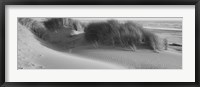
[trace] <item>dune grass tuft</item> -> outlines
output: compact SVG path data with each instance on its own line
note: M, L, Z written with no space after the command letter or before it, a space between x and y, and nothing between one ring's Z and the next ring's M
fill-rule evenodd
M62 29L64 25L63 24L63 18L52 18L46 21L44 21L44 25L48 30L53 31L60 29Z
M118 21L114 20L109 20L106 22L90 23L85 29L85 38L88 42L97 44L96 43L104 45L111 45L115 46L128 47L132 49L134 51L136 50L137 46L144 45L153 50L160 50L159 45L160 45L158 36L151 32L145 29L140 25L131 21L128 21L124 23L119 23Z
M45 27L42 23L37 21L30 18L18 18L18 22L22 25L25 26L30 29L31 32L33 32L33 34L40 38L44 38L46 28Z
M46 21L44 21L44 26L50 31L55 32L53 31L58 31L64 29L77 30L77 26L78 26L76 21L71 19L72 18L51 18Z
M161 48L161 39L156 35L152 32L149 31L145 29L140 25L136 23L131 21L127 21L124 23L120 23L119 21L115 20L109 20L105 22L99 22L91 23L86 26L84 30L85 34L84 37L87 42L92 43L96 47L98 47L99 44L104 45L116 47L120 47L129 48L135 51L138 47L143 46L147 47L153 50L160 50ZM78 30L76 29L77 27L76 22L71 19L61 18L53 18L46 20L48 21L41 22L34 20L30 18L18 18L18 22L23 25L27 27L38 37L44 40L46 40L44 39L50 35L48 34L52 34L55 36L54 34L58 35L60 39L65 37L65 39L68 33L70 37L70 32L72 32L72 30ZM69 32L67 33L60 33L62 32Z

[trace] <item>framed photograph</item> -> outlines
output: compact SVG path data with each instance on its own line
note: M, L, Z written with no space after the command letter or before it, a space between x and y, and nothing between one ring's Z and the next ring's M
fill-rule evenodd
M95 0L48 0L50 1L42 0L38 1L24 0L10 0L1 2L1 37L1 48L0 69L1 87L28 87L41 86L53 87L96 86L102 87L107 86L119 86L124 87L128 86L153 87L158 87L162 86L169 87L195 87L200 86L199 81L199 38L200 4L199 0L139 0L135 0L131 1L127 0L109 0L105 1Z

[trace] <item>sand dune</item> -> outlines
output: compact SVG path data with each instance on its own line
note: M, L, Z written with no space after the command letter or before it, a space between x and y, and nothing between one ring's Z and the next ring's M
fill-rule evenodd
M103 62L90 59L88 59L72 55L66 53L62 53L48 48L40 44L40 42L34 38L34 35L26 28L25 27L18 24L18 63L18 69L71 69L69 68L76 69L87 68L91 69L95 68L96 69L101 68L105 69L110 68L123 68L123 67L113 64L109 63L105 63Z
M137 50L136 52L128 51L124 50L110 49L100 49L102 48L97 49L93 49L86 47L83 48L73 49L72 53L78 55L80 55L86 57L90 59L93 59L106 62L113 63L122 66L126 68L144 69L181 69L182 67L182 58L181 53L179 53L171 51L163 51L159 53L154 53L153 51L144 49Z
M74 48L71 53L67 52L62 52L54 50L42 45L41 44L28 29L18 24L18 69L125 69L129 68L136 69L181 69L182 67L182 54L174 51L168 50L170 51L163 51L159 53L155 53L150 50L142 49L138 50L134 52L127 50L122 50L115 48L100 48L94 48L91 46L86 46Z

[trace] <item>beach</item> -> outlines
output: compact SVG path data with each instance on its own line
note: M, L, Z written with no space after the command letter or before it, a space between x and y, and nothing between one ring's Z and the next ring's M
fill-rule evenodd
M101 46L101 45L97 48L93 47L93 45L91 44L69 48L71 49L63 47L66 45L62 44L59 48L51 44L45 43L40 40L26 27L20 24L18 24L18 31L17 29L18 35L17 39L18 46L17 51L18 49L18 69L73 69L182 69L182 32L181 30L176 30L154 29L149 29L160 37L168 39L168 43L171 44L176 44L181 45L181 46L169 45L169 46L168 50L164 50L159 52L160 53L156 53L151 50L147 49L138 49L134 52L129 49L124 49L117 47ZM78 39L80 40L76 43L82 43L80 42L84 39ZM60 38L56 40L62 40L62 38Z

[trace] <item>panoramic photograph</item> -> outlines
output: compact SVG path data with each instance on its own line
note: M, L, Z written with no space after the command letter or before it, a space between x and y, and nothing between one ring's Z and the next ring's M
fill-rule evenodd
M38 69L182 69L182 17L18 17L17 22L17 70Z

